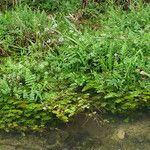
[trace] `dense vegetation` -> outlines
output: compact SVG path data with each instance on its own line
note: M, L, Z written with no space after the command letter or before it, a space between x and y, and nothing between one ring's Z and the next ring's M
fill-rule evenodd
M7 1L8 3L1 3L2 12L0 14L0 128L5 130L14 129L25 130L30 129L35 130L49 126L55 126L62 122L68 122L74 116L84 111L93 110L101 110L101 114L105 112L110 113L127 115L140 110L141 111L149 108L150 104L150 5L140 1L129 5L127 10L123 10L121 6L106 2L98 4L93 2L88 5L84 10L79 10L80 4L76 0L68 1L39 1L36 3L30 0L18 4Z

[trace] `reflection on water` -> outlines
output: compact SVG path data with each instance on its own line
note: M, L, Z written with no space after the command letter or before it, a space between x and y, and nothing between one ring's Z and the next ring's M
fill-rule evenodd
M94 117L89 119L89 118L81 116L74 120L73 122L62 129L51 130L51 131L45 133L31 134L27 134L26 136L22 136L15 134L8 134L0 133L0 150L150 150L150 119L148 115L145 115L136 121L128 123L123 123L118 120L117 122L113 123L101 123L99 119Z

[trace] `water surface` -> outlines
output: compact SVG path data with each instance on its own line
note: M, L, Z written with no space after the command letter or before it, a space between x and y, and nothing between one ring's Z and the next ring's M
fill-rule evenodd
M148 114L144 115L139 119L129 123L125 123L119 120L113 123L111 122L106 122L100 120L102 119L98 116L90 117L80 115L71 122L61 129L54 129L46 132L40 133L29 133L24 136L16 133L11 134L5 133L0 132L0 150L150 150L150 119Z

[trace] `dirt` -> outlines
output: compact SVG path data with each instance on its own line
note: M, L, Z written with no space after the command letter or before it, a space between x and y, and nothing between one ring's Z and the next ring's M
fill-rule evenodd
M32 133L24 135L19 134L15 133L8 133L0 132L0 150L150 150L150 119L148 114L143 116L139 119L128 123L125 123L119 120L113 123L105 121L105 123L101 121L98 116L89 118L84 116L77 117L73 122L68 124L64 128L51 130L47 132L41 133Z

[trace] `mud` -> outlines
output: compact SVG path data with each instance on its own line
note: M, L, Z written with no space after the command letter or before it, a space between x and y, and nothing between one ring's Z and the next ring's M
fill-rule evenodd
M60 129L56 129L41 133L30 133L23 135L16 133L8 133L0 132L0 150L150 150L150 118L148 114L143 116L137 120L127 123L120 121L119 119L113 123L111 122L107 122L107 119L104 123L99 117L89 117L91 118L81 116L76 118L72 123L68 124Z

